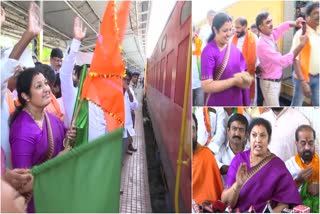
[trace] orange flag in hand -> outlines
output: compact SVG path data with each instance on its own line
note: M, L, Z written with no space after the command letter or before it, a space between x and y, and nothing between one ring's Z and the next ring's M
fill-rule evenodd
M124 73L125 67L121 54L121 44L125 31L129 13L130 1L124 1L119 10L118 15L116 12L116 6L114 1L109 1L103 19L100 29L100 33L97 40L92 62L88 75L84 83L82 93L82 97L93 102L102 108L105 114L108 131L111 131L124 125L124 105L123 96L122 77Z

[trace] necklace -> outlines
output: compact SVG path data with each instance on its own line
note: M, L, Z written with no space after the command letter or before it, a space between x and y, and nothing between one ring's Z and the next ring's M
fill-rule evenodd
M40 129L42 129L42 127L44 116L44 112L41 113L41 115L40 119L35 119L34 114L32 114L32 113L28 108L24 108L23 110L28 113Z

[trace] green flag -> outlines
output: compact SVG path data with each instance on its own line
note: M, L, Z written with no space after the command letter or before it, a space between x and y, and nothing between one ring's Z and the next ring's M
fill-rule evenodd
M100 212L106 212L119 213L120 184L121 162L121 153L123 128L120 128L102 137L97 139L90 143L78 147L63 155L58 156L38 166L32 167L31 172L34 177L34 183L33 192L36 212Z
M81 74L79 83L79 87L75 104L74 109L73 119L76 115L75 125L77 128L77 134L74 147L76 147L82 144L87 144L88 142L88 127L89 121L88 123L89 118L88 113L88 102L86 99L82 99L81 96L83 84L85 79L87 75L87 67L88 66L84 65ZM80 108L79 110L77 109ZM79 111L78 113L76 112Z

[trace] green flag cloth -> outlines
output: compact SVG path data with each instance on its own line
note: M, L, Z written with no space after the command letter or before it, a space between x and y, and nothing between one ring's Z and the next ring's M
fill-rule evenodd
M106 212L119 213L120 184L121 162L121 153L123 128L120 128L102 137L97 139L90 143L82 145L65 154L61 155L42 164L34 167L30 170L34 177L34 185L33 190L35 207L35 211L43 213L48 212L84 212L91 213Z
M313 213L319 213L319 194L314 196L307 192L307 182L303 182L305 183L303 184L300 193L300 195L304 205L310 207L310 212Z
M77 134L75 142L74 147L76 147L83 144L87 144L88 142L88 127L89 121L88 123L89 118L88 113L88 101L85 99L83 99L80 107L78 115L75 122L75 126L77 127ZM80 104L82 89L84 81L87 75L87 66L85 65L84 64L81 74L79 82L79 87L75 104L73 117L75 117L75 115Z

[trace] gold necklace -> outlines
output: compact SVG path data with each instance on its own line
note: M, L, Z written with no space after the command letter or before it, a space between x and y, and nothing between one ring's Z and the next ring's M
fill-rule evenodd
M41 117L41 118L37 120L32 113L28 108L24 108L23 110L28 113L40 129L42 129L42 127L44 116L44 112L42 112Z

